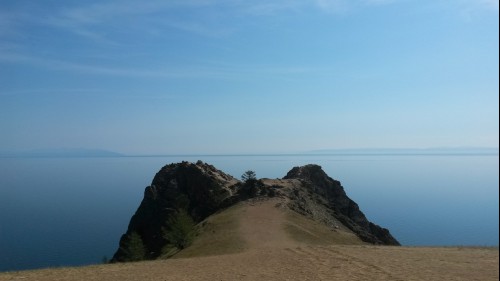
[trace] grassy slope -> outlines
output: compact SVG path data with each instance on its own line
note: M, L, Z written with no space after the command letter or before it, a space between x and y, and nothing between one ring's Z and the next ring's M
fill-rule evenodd
M240 221L238 219L244 209L244 205L238 204L213 215L198 225L198 233L192 245L175 255L174 258L183 258L218 255L237 253L242 252L245 248L245 242L239 234Z

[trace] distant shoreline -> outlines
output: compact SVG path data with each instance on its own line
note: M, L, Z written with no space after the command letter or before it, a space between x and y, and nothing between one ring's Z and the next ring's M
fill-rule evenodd
M259 157L268 156L283 157L306 156L499 156L499 153L489 152L477 153L479 152L434 152L412 153L380 153L374 152L372 153L291 153L275 154L271 153L267 154L156 154L118 155L28 155L6 154L0 154L0 158L12 158L18 159L23 158L27 159L60 158L136 158L153 158L176 157Z

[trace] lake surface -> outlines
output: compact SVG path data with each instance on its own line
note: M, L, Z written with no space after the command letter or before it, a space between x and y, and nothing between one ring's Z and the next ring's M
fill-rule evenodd
M386 228L404 245L458 245L499 246L499 155L267 155L263 156L191 156L157 157L71 158L0 158L0 271L99 263L106 258L111 258L118 246L119 237L126 231L129 220L142 200L144 188L150 184L156 172L165 165L185 160L193 162L202 160L238 178L247 170L254 170L259 178L282 178L292 167L311 163L319 164L329 176L341 182L350 198L357 202L369 220Z

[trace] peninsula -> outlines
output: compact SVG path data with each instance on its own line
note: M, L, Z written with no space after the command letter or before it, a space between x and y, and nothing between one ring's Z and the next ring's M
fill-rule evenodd
M146 188L144 198L131 220L126 233L122 236L119 248L113 258L112 262L152 259L173 255L187 247L197 237L172 237L176 236L190 236L192 231L198 234L204 232L211 216L217 213L223 214L233 206L258 202L274 205L280 211L307 223L307 228L288 221L284 226L292 234L309 235L311 240L327 240L336 241L336 244L358 244L399 245L398 241L385 229L367 220L356 203L347 196L341 183L331 178L317 165L309 165L292 168L283 179L257 179L253 171L248 171L241 181L217 169L212 165L199 161L195 163L185 162L167 165L156 174L151 185ZM325 232L320 235L309 229L313 225ZM221 245L219 251L227 252L230 244ZM143 253L137 253L137 247L144 247ZM255 223L242 221L241 223L251 225ZM188 241L176 241L184 239Z

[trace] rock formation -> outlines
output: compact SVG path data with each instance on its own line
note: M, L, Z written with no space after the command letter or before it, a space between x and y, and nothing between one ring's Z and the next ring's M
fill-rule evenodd
M234 178L199 160L196 164L185 162L164 166L155 176L150 186L146 187L143 199L138 209L131 219L127 231L120 240L120 247L115 254L112 261L125 261L129 259L127 252L130 234L137 233L141 237L146 250L145 259L151 259L160 256L167 241L163 238L163 228L167 226L169 218L179 210L186 210L195 222L199 222L219 210L233 203L230 198L234 198L231 187L240 182Z
M311 218L317 220L332 224L337 220L358 235L362 240L373 244L394 245L399 245L399 242L390 234L388 230L368 221L364 214L360 210L358 205L347 196L340 182L331 178L317 165L308 165L301 167L294 167L283 179L298 179L302 181L302 187L294 190L294 195L290 195L294 200L289 205L290 208Z
M208 164L199 161L195 163L184 162L165 166L156 174L150 186L145 189L144 197L138 209L131 219L127 231L120 239L120 245L111 262L132 261L130 250L139 248L144 259L153 259L165 254L165 246L172 242L166 232L178 231L175 225L175 214L187 214L188 219L197 224L216 212L252 197L267 196L279 196L286 199L288 208L311 219L321 222L335 229L340 226L345 226L366 242L375 244L394 245L399 245L398 241L392 237L388 230L380 227L368 221L355 202L350 199L339 182L331 178L317 165L309 165L293 168L283 179L275 180L265 179L242 182ZM132 237L140 237L138 246L136 239Z

